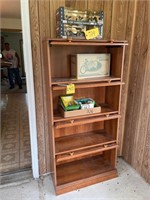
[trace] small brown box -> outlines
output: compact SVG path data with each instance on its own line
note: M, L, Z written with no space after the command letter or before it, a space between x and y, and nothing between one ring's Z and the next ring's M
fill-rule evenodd
M60 108L61 110L62 116L66 118L69 117L73 117L77 116L88 115L96 113L100 113L101 111L101 107L99 106L95 106L97 107L86 109L78 110L68 111L64 111L62 107Z

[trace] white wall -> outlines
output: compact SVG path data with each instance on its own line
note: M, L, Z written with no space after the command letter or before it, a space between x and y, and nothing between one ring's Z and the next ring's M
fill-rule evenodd
M17 19L13 18L9 19L11 18L1 18L0 28L3 29L12 29L21 30L22 29L21 24L21 19Z

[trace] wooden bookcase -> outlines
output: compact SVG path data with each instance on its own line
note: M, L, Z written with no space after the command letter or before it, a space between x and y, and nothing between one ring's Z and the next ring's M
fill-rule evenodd
M125 47L128 43L125 41L101 41L94 40L90 41L82 40L47 39L43 42L44 62L46 98L46 103L48 111L48 125L50 137L51 159L51 169L54 186L57 194L60 194L113 178L117 176L116 163L118 142L118 124L120 116L120 101L122 85L123 85L122 79ZM78 80L71 79L70 75L71 73L71 54L77 54L80 53L111 53L110 77L95 78ZM59 103L59 97L66 94L66 84L75 83L75 92L74 96L77 98L82 97L89 97L95 100L101 107L101 113L65 118L61 115Z

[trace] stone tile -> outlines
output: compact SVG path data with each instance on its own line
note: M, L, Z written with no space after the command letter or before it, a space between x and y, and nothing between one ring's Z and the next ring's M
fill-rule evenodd
M31 162L31 150L29 149L25 150L20 150L20 163L27 162Z
M8 152L6 153L1 153L1 161L0 159L1 163L0 161L0 166L6 165L4 166L12 164L19 163L19 152Z
M21 170L22 169L27 168L31 168L31 160L27 161L29 162L21 162L19 163L20 165Z
M20 170L23 166L23 168L31 166L31 159L30 142L29 125L28 112L26 94L20 93L16 93L15 96L12 92L12 94L2 94L1 99L2 102L1 107L1 139L0 155L1 153L0 162L0 169L1 173L7 172L9 171Z
M4 174L5 173L14 171L18 171L18 170L20 166L19 167L19 162L17 163L12 164L2 165L0 167L0 173Z
M5 142L4 144L4 141L2 145L1 146L1 153L17 152L18 151L19 153L19 143L17 142L12 142L8 141L10 142Z
M16 132L7 132L7 134L2 135L3 144L4 143L9 141L13 141L11 140L16 141L17 139L17 142L19 138L19 134Z
M21 139L20 144L20 149L22 150L25 149L23 150L28 149L30 148L30 138L26 138L28 139Z

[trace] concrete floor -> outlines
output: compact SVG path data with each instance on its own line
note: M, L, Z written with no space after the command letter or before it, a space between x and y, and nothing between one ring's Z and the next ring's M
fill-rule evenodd
M54 190L50 176L47 176L42 179L38 180L28 179L20 182L16 182L11 184L0 185L0 200L150 200L150 185L144 181L144 179L137 174L134 169L133 169L125 162L121 158L118 161L118 173L119 177L111 180L100 183L78 190L71 192L58 196L56 196Z

